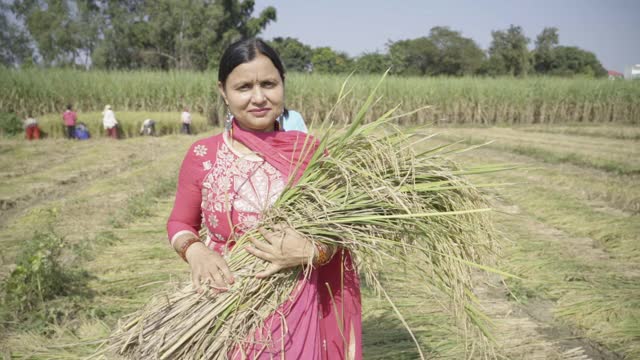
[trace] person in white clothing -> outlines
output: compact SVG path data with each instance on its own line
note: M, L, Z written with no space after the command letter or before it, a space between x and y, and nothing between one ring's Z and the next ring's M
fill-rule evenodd
M189 110L186 106L181 114L181 118L182 126L181 131L182 133L191 134L191 128L190 130L191 120L191 113L190 115Z
M155 120L151 119L145 119L140 129L140 135L155 136Z
M103 124L104 128L107 132L107 136L116 139L118 138L117 129L117 125L118 123L116 119L115 114L112 110L110 105L106 105L104 110L102 114L103 114Z

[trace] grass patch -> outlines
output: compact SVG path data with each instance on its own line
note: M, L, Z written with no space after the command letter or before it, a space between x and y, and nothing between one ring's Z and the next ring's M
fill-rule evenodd
M474 152L460 154L464 162L476 163L481 159L492 162L520 163L529 170L481 175L484 182L504 182L514 184L493 190L501 200L505 213L498 216L497 228L511 240L501 257L500 268L519 276L523 280L505 279L510 291L505 296L525 306L536 306L539 302L534 300L550 301L552 305L550 317L554 323L568 325L576 334L628 358L637 358L640 331L627 320L640 317L640 288L639 246L640 222L637 211L640 188L632 181L638 177L595 170L590 166L576 166L558 162L541 162L542 158L518 155L513 149L518 143L510 138L507 146L487 146ZM523 131L521 143L548 146L545 150L552 151L556 139L541 139L530 137ZM556 146L558 154L578 145L583 140L567 137L568 143ZM502 137L502 130L469 129L489 138L492 131Z
M640 233L640 215L622 216L601 211L588 207L568 194L554 192L543 186L529 186L528 191L520 194L517 201L530 214L544 222L577 237L584 237L592 239L614 256L631 260L640 260L640 248L638 244Z
M175 193L176 185L176 179L173 177L167 177L163 178L158 178L149 188L142 192L134 195L128 199L123 211L116 213L109 219L109 223L116 228L120 228L138 218L149 217L152 213L152 209L158 200L165 198Z
M45 231L37 231L32 238L22 244L21 251L17 256L15 268L3 282L1 287L3 296L4 324L12 324L22 328L47 330L48 325L61 322L69 318L74 318L76 313L82 308L81 303L93 296L87 285L91 277L87 271L81 269L76 262L64 261L63 256L65 251L73 252L73 248L50 228Z
M620 126L598 126L579 124L566 124L569 126L551 126L545 125L530 127L519 127L518 130L525 132L533 132L553 134L558 134L582 136L601 138L640 141L640 128L636 127Z
M465 136L463 142L469 145L479 145L486 144L485 146L491 148L530 157L537 160L552 164L569 164L596 169L621 175L636 175L640 174L640 166L627 162L623 162L613 159L599 157L584 153L560 151L552 149L546 149L542 147L521 142L498 141L488 144L486 143L491 140L491 135L481 137Z
M560 153L530 146L522 145L507 148L507 149L519 155L529 156L548 163L567 163L579 166L591 167L597 169L622 175L635 175L640 174L640 168L634 166L630 167L629 164L621 163L613 160L603 159L598 159L586 156L576 153ZM470 143L479 144L479 141L470 141Z
M530 300L535 298L550 300L554 303L553 315L558 322L569 325L575 332L620 354L624 354L630 358L637 358L639 354L636 343L640 336L638 327L629 326L628 319L640 319L640 288L637 274L622 275L625 270L634 271L626 266L625 262L614 259L601 260L586 256L585 251L575 249L570 238L558 238L558 234L550 235L547 230L536 231L529 224L525 224L516 216L502 216L499 228L508 230L513 244L506 249L501 264L506 270L520 276L523 280L507 279L511 299L527 305Z
M473 347L477 348L478 353L490 353L490 347L486 340L471 332L464 334L464 330L459 327L454 315L448 311L445 305L449 300L438 295L438 291L427 286L425 281L402 270L404 264L389 264L388 270L383 273L382 280L395 305L405 318L417 339L426 358L445 358L460 359L467 358ZM404 326L397 317L385 299L378 297L370 288L362 288L363 304L363 339L364 359L415 359L419 357L415 344Z
M640 170L640 147L636 141L605 138L601 138L520 131L520 127L510 128L468 128L456 127L445 132L444 137L450 140L461 140L471 144L483 144L489 142L487 147L508 153L524 155L549 164L570 164L590 169L602 170L617 175L637 175Z
M0 111L0 136L15 136L23 132L23 126L22 122L15 113L9 112Z

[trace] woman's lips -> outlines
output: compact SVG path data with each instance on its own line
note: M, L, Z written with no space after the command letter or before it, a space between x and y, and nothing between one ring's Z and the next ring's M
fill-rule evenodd
M272 109L269 108L262 108L258 109L255 109L248 111L254 115L259 117L264 116Z

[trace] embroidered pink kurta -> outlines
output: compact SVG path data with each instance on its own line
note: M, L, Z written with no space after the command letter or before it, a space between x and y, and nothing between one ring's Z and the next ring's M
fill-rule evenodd
M178 235L188 232L197 235L203 223L206 228L207 236L206 245L220 253L233 246L233 238L256 225L262 212L274 203L285 187L288 174L283 174L263 158L254 154L240 154L233 150L225 133L197 141L192 145L183 161L179 176L175 205L167 225L169 238L172 242ZM361 314L359 282L348 252L340 250L329 264L314 270L308 278L301 278L294 297L280 307L285 312L286 328L282 328L281 316L277 315L266 320L263 329L254 336L256 343L264 343L267 338L271 343L266 346L256 346L243 349L250 359L308 359L312 360L341 359L361 359ZM232 359L241 358L239 354L233 354Z

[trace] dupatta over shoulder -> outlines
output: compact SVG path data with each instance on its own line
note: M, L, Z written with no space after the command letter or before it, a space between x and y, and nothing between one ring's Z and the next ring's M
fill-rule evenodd
M281 131L261 132L245 130L240 127L234 118L232 124L231 137L240 142L263 158L270 164L280 171L286 179L292 180L295 184L302 175L320 144L318 140L311 135L298 131Z

